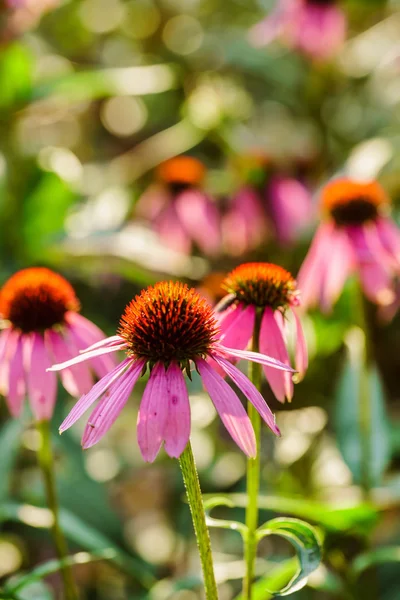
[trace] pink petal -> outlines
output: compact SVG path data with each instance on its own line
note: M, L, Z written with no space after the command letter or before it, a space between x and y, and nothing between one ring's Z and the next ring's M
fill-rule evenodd
M190 414L190 406L187 388L181 370L177 364L171 363L165 374L165 401L167 404L167 414L163 437L165 441L165 449L168 455L174 458L178 458L184 450L189 440L191 423Z
M190 253L192 243L189 235L180 220L180 218L177 213L175 205L173 203L165 208L154 223L153 226L163 243L168 247L182 254L186 255Z
M126 349L126 344L120 344L122 345L102 348L81 354L63 363L53 365L47 370L52 371L59 371L66 368L70 367L83 362L89 359L95 358L99 356L120 350Z
M6 398L7 403L10 413L13 417L18 417L21 413L23 402L26 392L25 377L23 360L24 352L24 343L26 335L19 335L15 352L10 361L9 368L9 380L8 391Z
M155 184L150 186L141 196L135 206L135 212L137 216L146 218L151 221L154 221L166 205L168 205L172 200L171 196L163 186Z
M274 312L270 307L265 308L261 323L259 342L261 352L271 354L284 364L290 366L290 362L286 346L282 336L281 330L276 321L274 316ZM264 372L274 394L280 402L284 402L286 397L290 402L293 395L293 383L291 374L286 372L278 371L268 366L263 366Z
M332 306L335 302L343 289L346 280L354 268L354 254L345 229L336 229L331 236L329 252L329 261L322 279L320 303L322 311L326 313L330 311Z
M392 220L388 218L380 217L376 222L376 229L382 244L385 248L395 259L398 264L400 263L400 230Z
M137 433L138 443L144 460L148 462L153 462L158 453L164 438L164 433L167 421L168 409L168 405L166 401L167 383L167 379L164 365L158 362L153 369L143 395L139 410L137 426Z
M83 435L82 442L82 446L85 450L94 445L101 439L114 423L127 401L143 369L144 361L137 361L136 363L132 363L125 373L121 375L111 386L106 394L101 399L90 416Z
M300 377L303 377L308 367L308 352L307 345L302 326L301 321L295 309L292 307L290 312L294 315L296 330L296 342L295 359L296 369L298 372Z
M86 366L81 364L73 367L67 368L61 371L60 375L63 386L70 395L77 397L89 392L93 384L92 378ZM74 353L71 349L66 340L58 333L52 330L47 330L45 333L46 341L53 358L57 362L63 362L71 359Z
M7 328L0 336L1 345L0 350L0 391L2 395L7 396L9 384L9 371L10 361L15 352L19 337L19 333L11 328Z
M30 355L28 359L28 388L29 398L33 414L37 421L51 419L53 412L56 399L57 389L56 375L48 370L51 365L51 361L47 350L45 346L43 337L39 334L33 332L31 339Z
M219 214L216 206L207 195L198 190L186 190L178 195L175 201L175 205L179 220L192 240L194 240L200 249L207 254L215 254L219 251L221 244L221 238Z
M258 353L250 351L246 351L228 348L218 343L214 344L212 354L214 355L219 354L231 356L240 359L248 360L280 370L282 370L294 373L295 369L291 368L290 366L279 361L274 358Z
M303 227L311 223L312 213L313 213L311 195L305 186L299 181L293 178L275 176L272 178L267 190L273 220L276 230L278 239L281 243L286 244L293 242Z
M93 387L88 394L81 397L59 428L60 433L61 433L70 428L89 408L122 374L126 368L134 362L134 360L130 358L126 358L110 372L93 386ZM144 364L144 361L142 361L142 368Z
M77 313L73 313L74 316L69 321L70 326L68 329L70 338L77 349L81 352L85 352L104 347L109 347L123 343L125 341L119 336L113 336L105 338L102 331L90 321L86 319ZM113 369L116 364L114 356L109 355L106 355L91 359L90 365L100 379L103 376Z
M198 358L196 364L203 382L220 417L231 436L238 446L242 449L244 453L250 457L255 457L257 452L255 436L251 422L245 410L238 397L232 389L219 374L215 372L212 368L204 359Z
M229 319L221 320L219 322L221 333L220 342L225 346L229 348L236 348L243 351L247 346L252 336L255 322L256 308L252 305L245 307L239 303L229 315Z
M225 371L239 388L246 397L253 405L270 428L276 435L280 435L280 432L275 422L275 417L259 391L255 386L237 367L233 365L227 360L220 356L215 356L215 360Z

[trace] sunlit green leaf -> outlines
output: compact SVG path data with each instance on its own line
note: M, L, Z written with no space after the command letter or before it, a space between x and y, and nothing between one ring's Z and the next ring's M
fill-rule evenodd
M386 547L380 548L360 554L354 561L351 566L351 572L353 576L358 577L361 573L369 568L380 564L391 563L400 563L400 546L393 546L391 547Z

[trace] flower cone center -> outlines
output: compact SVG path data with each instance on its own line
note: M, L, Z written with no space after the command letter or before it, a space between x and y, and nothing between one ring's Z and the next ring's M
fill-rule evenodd
M200 356L207 356L217 335L217 325L211 306L194 290L179 282L162 282L146 289L127 306L121 320L118 332L128 345L128 353L153 362L161 361L168 365L172 360L182 363Z
M388 205L388 200L383 189L377 182L365 183L361 183L348 180L337 180L327 185L322 194L322 207L334 220L336 224L340 226L353 225L359 225L377 218L384 207Z
M71 285L61 276L46 268L28 268L18 272L5 283L0 293L0 318L10 321L13 326L26 333L36 331L40 332L59 324L63 324L66 311L79 311L79 302Z
M179 193L179 192L189 188L199 186L203 180L205 175L205 167L200 161L192 157L186 156L180 156L166 161L159 166L157 172L159 179L169 187L173 193Z
M231 272L223 282L223 287L227 292L235 297L235 302L247 305L252 305L263 308L270 307L274 309L285 309L289 305L294 302L297 296L297 288L296 281L288 271L277 265L270 263L247 263L240 266Z

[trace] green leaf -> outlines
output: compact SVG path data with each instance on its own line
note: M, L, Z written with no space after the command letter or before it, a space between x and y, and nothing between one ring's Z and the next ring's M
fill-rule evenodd
M110 548L94 553L81 552L63 559L54 559L41 564L37 566L27 573L13 578L10 582L5 585L3 589L7 593L15 594L25 587L50 575L61 570L64 566L72 566L80 564L87 564L95 561L104 560L110 560L115 559L116 553L114 549Z
M298 562L296 558L292 558L274 567L266 576L261 578L254 583L252 589L252 600L271 600L276 594L276 592L271 590L278 590L284 588L291 579L296 575L298 568ZM244 596L241 594L234 599L237 600L245 600Z
M388 420L386 413L384 393L380 377L375 365L365 366L365 339L361 330L354 328L348 334L346 339L347 353L347 359L340 377L336 394L335 421L339 448L345 461L352 473L356 483L361 483L367 476L370 485L379 485L390 455L390 434ZM367 406L368 413L369 433L360 425L362 406Z
M319 566L322 556L322 550L318 535L316 530L305 522L298 519L282 518L277 518L267 522L258 528L257 532L257 536L259 540L269 535L277 535L287 540L293 545L296 550L299 563L299 568L287 585L282 588L279 593L274 595L285 596L301 589L306 585L308 576Z
M204 507L206 515L206 522L209 527L228 529L239 532L244 540L247 535L247 526L238 521L222 519L216 519L210 516L210 511L216 507L221 506L226 506L232 508L236 505L228 498L224 496L213 496L207 498L204 502Z
M29 97L31 89L31 81L32 61L30 52L19 43L14 43L2 49L0 56L0 87L1 91L0 98L0 109L4 110L13 106L18 103L26 101Z
M390 547L380 548L360 554L354 561L351 567L350 572L353 577L357 577L364 571L373 566L388 563L395 563L400 562L400 546Z

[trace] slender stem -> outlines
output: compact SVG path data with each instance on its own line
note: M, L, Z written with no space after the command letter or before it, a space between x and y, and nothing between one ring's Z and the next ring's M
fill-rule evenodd
M50 508L53 516L52 533L58 558L63 561L68 555L68 547L59 523L59 509L56 491L54 468L54 460L51 441L51 434L50 423L47 419L37 423L37 428L41 438L40 445L38 452L38 462L41 469L44 481L48 507ZM78 595L70 567L65 563L61 571L64 586L65 600L78 600Z
M252 596L252 587L254 576L255 563L257 548L256 530L258 526L258 498L260 478L260 450L261 422L259 414L250 402L248 402L248 414L254 429L256 440L257 453L255 458L249 458L247 461L247 493L248 499L246 511L246 525L248 529L245 541L245 559L246 571L243 586L243 595L246 600L251 600ZM261 386L261 364L249 362L249 378L260 391ZM253 335L252 349L255 353L259 351L259 337L262 313L257 312Z
M192 450L190 440L179 460L191 513L199 551L203 574L205 590L207 600L218 600L218 594L214 571L211 544L208 529L207 527L203 502L198 475Z

